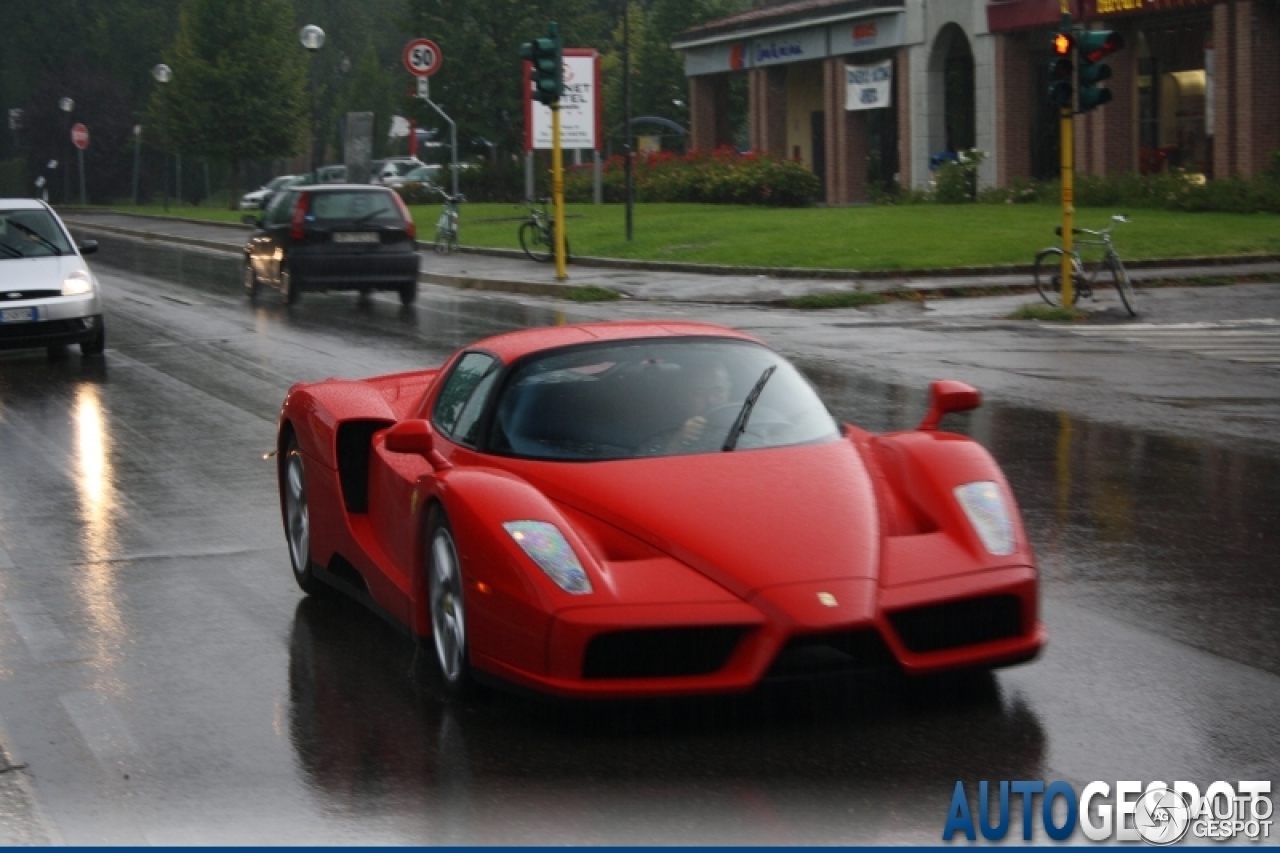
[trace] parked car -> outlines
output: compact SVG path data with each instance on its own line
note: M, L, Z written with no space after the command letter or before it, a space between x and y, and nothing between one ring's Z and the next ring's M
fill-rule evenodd
M393 188L398 188L414 183L432 186L440 186L444 171L443 166L433 164L415 167L402 174L394 174L384 177L382 181L383 185Z
M386 184L388 180L395 179L400 177L412 170L427 165L415 157L397 157L372 161L370 165L370 183L377 184Z
M455 352L442 366L357 381L334 379L292 386L282 408L278 430L278 485L293 576L306 593L343 589L434 645L443 686L463 693L475 674L566 698L632 698L748 691L762 682L872 670L924 674L1005 666L1034 658L1047 638L1039 615L1037 567L1011 491L996 462L975 440L938 429L944 416L978 407L981 395L960 381L933 382L928 411L915 430L878 434L837 423L803 375L778 354L744 333L708 324L668 321L599 323L523 330L483 340Z
M105 327L99 283L83 256L97 251L97 241L87 240L77 244L53 209L46 202L30 199L0 199L0 349L47 347L51 353L76 342L84 356L100 356L105 350Z
M250 300L256 300L263 286L278 288L286 304L296 304L304 291L353 290L365 293L375 290L395 290L405 306L416 300L419 258L416 248L416 227L403 200L390 188L348 184L295 184L279 192L261 217L246 216L243 221L256 227L245 248L244 285Z
M273 178L257 190L252 191L243 195L239 204L240 210L259 210L264 208L271 195L296 177L292 175L282 175Z

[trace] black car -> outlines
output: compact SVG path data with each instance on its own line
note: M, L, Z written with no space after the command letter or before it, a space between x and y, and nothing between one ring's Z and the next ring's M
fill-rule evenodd
M419 258L416 247L416 229L408 210L398 195L390 189L368 185L293 185L275 196L261 218L246 216L243 221L257 228L245 248L244 285L250 300L256 300L263 285L278 288L286 304L296 304L304 291L354 290L364 294L376 290L396 290L405 306L416 299Z

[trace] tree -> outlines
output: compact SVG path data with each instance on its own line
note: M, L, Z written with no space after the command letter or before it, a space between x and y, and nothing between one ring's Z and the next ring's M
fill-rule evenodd
M231 168L231 204L239 197L239 169L242 161L290 156L301 150L309 128L310 97L307 85L307 55L297 41L293 9L289 0L192 0L181 12L177 36L166 60L173 70L173 82L156 88L151 100L151 113L168 132L169 150L228 164Z
M388 152L387 134L398 99L395 76L380 65L372 42L368 42L352 72L350 82L337 104L337 114L339 118L350 112L370 112L374 114L373 148L372 152L374 157L386 156Z

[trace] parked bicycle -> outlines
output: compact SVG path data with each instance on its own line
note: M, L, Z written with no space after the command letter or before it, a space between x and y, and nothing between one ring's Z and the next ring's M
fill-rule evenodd
M552 260L555 255L555 231L556 223L554 217L547 208L550 199L544 198L536 202L527 199L523 204L528 210L528 217L519 227L518 234L521 246L528 257L539 262ZM565 255L567 260L569 256L569 242L566 234L565 241Z
M465 200L465 196L460 193L452 196L437 186L436 191L444 198L444 205L436 225L436 234L434 248L437 253L447 254L457 250L459 237L459 214L458 205Z
M1136 316L1134 294L1129 277L1112 243L1111 234L1117 224L1128 221L1127 215L1117 214L1112 217L1110 226L1102 230L1072 229L1073 234L1097 239L1075 239L1071 255L1073 293L1072 304L1083 298L1093 298L1093 290L1100 276L1106 273L1115 287L1126 310L1132 316ZM1062 307L1062 257L1065 251L1060 245L1041 250L1035 257L1034 278L1036 289L1045 302L1054 307ZM1088 265L1081 260L1079 246L1103 246L1103 255L1096 264ZM1054 232L1061 238L1061 225Z

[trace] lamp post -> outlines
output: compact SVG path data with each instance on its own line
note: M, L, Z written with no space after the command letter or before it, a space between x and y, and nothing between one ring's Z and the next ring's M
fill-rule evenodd
M61 97L58 103L58 108L66 115L65 129L66 137L66 143L68 147L68 157L64 159L64 163L70 163L71 143L70 134L72 121L71 114L75 104L74 100L69 97ZM63 171L64 179L63 203L66 204L69 200L69 178L70 170L69 166Z
M162 160L164 176L163 183L163 198L164 210L168 212L168 192L169 182L168 159L169 130L167 116L167 92L165 88L172 79L173 75L170 67L162 63L154 66L152 70L152 76L162 87L161 101L162 131Z
M316 114L316 96L314 74L314 54L325 44L325 32L318 26L310 24L303 27L299 34L300 43L309 53L312 58L309 64L308 78L311 97L311 161L312 181L317 182L319 169L318 120Z
M135 124L133 128L133 133L135 140L135 150L132 199L134 208L138 206L138 189L140 166L140 153L142 133L142 124Z
M629 0L624 0L623 19L623 87L624 117L624 157L625 238L629 242L633 240L633 189L632 112L630 78L630 69Z

